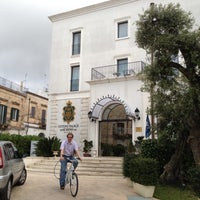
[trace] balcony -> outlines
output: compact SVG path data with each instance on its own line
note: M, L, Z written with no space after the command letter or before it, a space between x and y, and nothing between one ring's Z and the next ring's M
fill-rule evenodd
M138 62L131 62L126 64L120 65L112 65L104 66L93 68L92 67L91 74L91 80L95 80L110 79L118 77L130 76L134 76L143 71L146 65L145 63L141 61L136 61Z

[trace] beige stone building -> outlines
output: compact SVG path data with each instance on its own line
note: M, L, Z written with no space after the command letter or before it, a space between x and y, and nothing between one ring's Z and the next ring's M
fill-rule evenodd
M12 82L0 77L0 132L7 132L11 134L32 135L46 134L46 120L47 110L48 98L38 95L29 91L21 85Z

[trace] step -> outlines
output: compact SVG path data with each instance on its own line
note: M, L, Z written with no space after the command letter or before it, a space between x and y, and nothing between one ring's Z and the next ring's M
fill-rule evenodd
M105 171L106 172L101 171L103 172L89 171L81 171L77 170L76 173L81 176L110 176L117 177L121 177L124 175L121 173L112 173ZM27 170L29 174L29 172L38 173L42 173L53 174L57 174L58 176L59 172L60 171L54 172L54 170L49 170L41 169L35 168L37 169L32 168L28 168Z
M123 176L122 170L123 158L119 157L84 157L81 162L80 161L77 169L77 171L76 169L78 175L97 176ZM58 174L60 169L60 165L59 158L55 158L51 157L52 158L44 158L37 161L36 162L27 164L26 167L28 172L47 173L56 173ZM56 164L56 169L55 167Z
M92 168L114 168L112 167L120 169L122 168L122 164L120 163L94 163L83 162L79 162L78 166L80 167L78 168L83 168L87 167ZM60 165L60 162L58 162L58 163L56 161L55 163L51 162L52 163L46 162L42 162L40 163L35 163L31 165L27 165L33 167L40 167L51 168L55 166L56 164L57 163L57 164Z

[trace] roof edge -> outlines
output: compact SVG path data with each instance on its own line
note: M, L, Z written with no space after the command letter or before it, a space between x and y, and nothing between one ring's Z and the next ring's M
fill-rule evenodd
M48 17L52 23L53 22L54 22L70 18L86 14L102 10L118 6L126 4L133 2L139 1L141 0L108 0L103 2L91 5L84 7L69 11L53 15L52 15Z

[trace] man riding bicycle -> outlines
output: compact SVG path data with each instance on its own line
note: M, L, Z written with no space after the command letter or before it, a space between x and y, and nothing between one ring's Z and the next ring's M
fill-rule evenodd
M78 165L78 162L74 156L75 154L81 161L81 158L78 150L78 146L76 142L76 141L73 140L73 133L68 133L67 135L67 139L63 141L62 142L60 148L61 152L60 153L60 160L61 164L60 175L60 189L62 189L63 190L65 186L65 178L67 162L68 162L67 158L73 161L74 170L75 169L76 169Z

